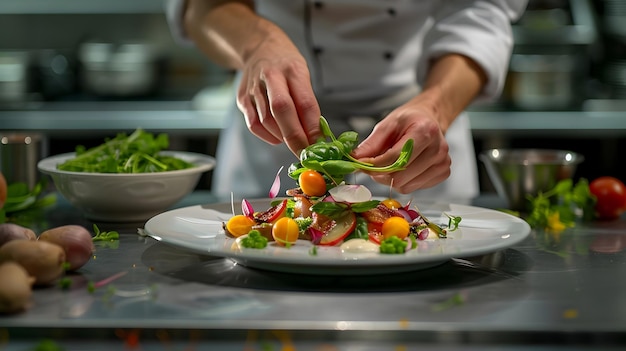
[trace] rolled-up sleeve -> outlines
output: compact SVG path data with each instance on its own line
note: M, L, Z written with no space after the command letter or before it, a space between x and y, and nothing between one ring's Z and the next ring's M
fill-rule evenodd
M169 26L170 32L176 41L182 45L190 46L194 45L192 41L186 36L184 29L183 22L183 18L186 0L164 0L164 7L168 24Z
M431 60L446 54L456 53L464 55L475 61L485 72L488 80L477 100L491 100L499 96L504 85L513 45L511 23L520 17L527 5L527 0L487 0L481 1L455 0L440 1L433 14L433 24L431 29L424 38L423 54L418 65L417 73L420 84L424 84Z

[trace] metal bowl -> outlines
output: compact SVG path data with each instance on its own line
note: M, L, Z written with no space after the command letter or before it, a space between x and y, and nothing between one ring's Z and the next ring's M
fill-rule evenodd
M510 209L514 210L523 211L528 209L528 196L535 196L540 192L545 192L551 189L561 180L572 178L578 165L585 160L583 156L575 152L564 150L538 149L490 149L480 153L479 158L484 164L491 182L499 195L506 200Z

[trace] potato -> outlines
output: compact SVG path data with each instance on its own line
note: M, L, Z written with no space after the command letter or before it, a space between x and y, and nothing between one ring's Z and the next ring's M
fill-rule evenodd
M7 184L6 179L2 173L1 171L0 174L0 209L2 209L5 203L7 196Z
M0 225L0 247L11 240L20 239L36 240L36 235L33 230L13 223L4 223Z
M66 225L46 230L41 233L38 240L50 242L58 245L62 247L65 253L67 261L69 264L68 270L72 271L81 267L89 261L93 254L94 248L93 240L90 232L84 227L77 225Z
M44 241L35 241L20 239L18 240L13 240L0 247L0 263L9 261L13 261L25 268L29 275L35 278L35 285L49 285L64 274L66 257L63 248L58 245Z
M15 313L24 310L29 306L32 294L32 286L35 279L29 275L25 268L15 262L5 262L0 264L0 276L2 280L0 287L0 313Z

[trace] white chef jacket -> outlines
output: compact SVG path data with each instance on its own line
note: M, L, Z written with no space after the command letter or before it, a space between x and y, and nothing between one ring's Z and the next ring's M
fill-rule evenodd
M488 77L487 83L477 100L489 100L498 96L503 87L513 43L510 23L522 14L527 0L317 0L256 0L257 13L274 22L286 32L308 62L314 90L322 111L336 135L345 130L359 131L360 141L368 135L375 121L416 95L425 79L432 59L448 53L456 53L468 56L480 65ZM279 168L298 161L284 144L272 146L262 141L248 131L241 113L236 107L234 91L226 127L219 138L213 182L216 195L227 198L232 192L236 198L266 197ZM420 190L406 197L391 193L395 198L466 200L478 195L479 189L476 160L468 117L462 113L449 128L446 135L452 161L451 176L435 187ZM179 41L188 43L181 23L184 0L168 0L167 13L172 32ZM366 184L375 195L388 196L391 189L374 182L362 173L348 180L352 183ZM294 187L296 183L282 172L283 189Z

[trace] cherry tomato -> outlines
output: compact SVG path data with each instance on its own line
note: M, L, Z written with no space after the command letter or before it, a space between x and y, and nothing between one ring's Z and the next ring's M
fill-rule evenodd
M389 237L395 236L401 239L403 239L407 237L410 231L410 227L408 221L402 217L392 216L385 220L382 226L382 234L386 240Z
M382 201L380 202L388 208L397 210L403 207L398 201L394 199L389 198Z
M238 237L247 234L251 231L252 227L255 223L253 219L244 215L237 215L230 218L226 224L226 229L232 236Z
M324 178L321 173L313 170L305 170L299 175L298 182L304 194L311 196L323 196L326 192L326 183Z
M299 234L299 227L297 223L294 219L287 217L281 217L273 226L272 231L272 235L275 240L279 245L284 246L293 244L297 241Z
M595 207L596 214L599 219L617 219L626 209L626 187L623 182L616 178L608 176L603 176L592 181L589 186L591 192L597 199Z

